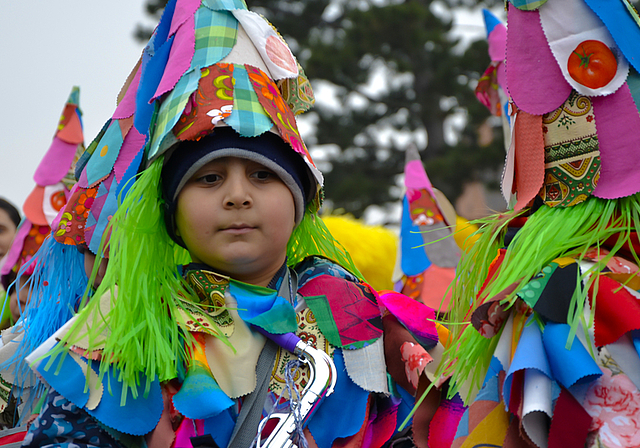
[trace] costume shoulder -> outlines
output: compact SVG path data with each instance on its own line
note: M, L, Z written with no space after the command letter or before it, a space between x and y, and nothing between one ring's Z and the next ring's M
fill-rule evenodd
M376 293L369 285L332 261L318 257L310 257L298 265L295 270L298 275L298 294L302 296L318 321L320 328L332 345L343 348L352 349L362 348L378 340L382 334L382 321Z

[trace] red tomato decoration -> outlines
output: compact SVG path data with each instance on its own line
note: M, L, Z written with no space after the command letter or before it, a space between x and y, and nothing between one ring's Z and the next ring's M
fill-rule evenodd
M617 61L615 56L608 46L600 41L594 40L587 40L580 43L571 54L568 60L568 71L571 77L577 82L589 88L596 89L606 86L615 76L617 71Z

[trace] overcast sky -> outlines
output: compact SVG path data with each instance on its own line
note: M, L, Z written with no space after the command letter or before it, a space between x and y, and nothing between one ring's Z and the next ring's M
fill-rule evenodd
M42 0L18 1L2 0L0 4L0 194L21 208L24 201L35 185L32 177L38 164L49 147L66 100L74 84L80 87L80 106L83 112L85 144L88 145L115 109L117 95L124 81L140 56L143 46L132 38L136 23L152 24L143 12L144 0ZM481 11L477 10L456 15L459 33L480 38L484 33Z

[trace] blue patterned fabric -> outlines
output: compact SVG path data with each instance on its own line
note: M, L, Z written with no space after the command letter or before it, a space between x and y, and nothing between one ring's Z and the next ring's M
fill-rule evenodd
M21 447L89 448L93 447L110 448L119 448L124 447L105 431L85 412L54 391L50 391L40 414L31 426L28 433Z

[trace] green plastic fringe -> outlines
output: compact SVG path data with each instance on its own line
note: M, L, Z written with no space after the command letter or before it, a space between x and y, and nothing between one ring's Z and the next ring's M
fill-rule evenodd
M592 285L597 288L598 274L607 263L630 240L632 231L640 232L640 194L613 200L605 200L592 196L584 202L568 208L543 206L530 216L509 245L500 269L494 277L489 280L481 296L480 291L487 278L489 267L503 245L506 229L512 219L526 212L510 212L475 221L480 227L477 232L479 239L462 257L457 269L458 278L453 287L452 308L449 317L453 343L446 352L437 374L446 377L451 376L450 397L460 390L470 380L472 392L466 397L473 397L482 384L500 335L487 339L478 333L472 325L459 325L469 321L471 315L484 300L494 296L516 282L519 287L501 302L511 307L515 302L517 292L546 265L556 258L571 257L580 262L589 249L601 247L606 240L614 236L618 238L608 255L580 276L585 283L582 288L579 281L573 295L568 324L572 327L566 346L571 344L581 322L585 331L593 322L595 302L588 321L584 321L584 309L588 292ZM634 263L639 263L638 256L629 243Z

